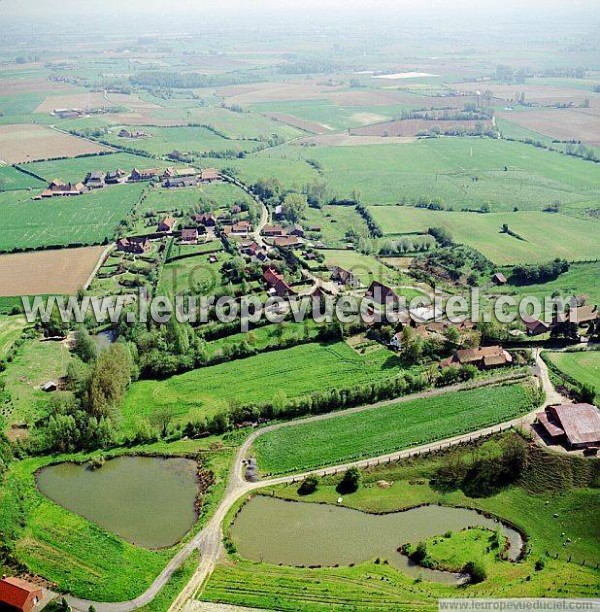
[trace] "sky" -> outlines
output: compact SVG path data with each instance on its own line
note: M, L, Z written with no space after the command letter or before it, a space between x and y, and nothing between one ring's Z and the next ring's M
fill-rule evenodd
M542 9L546 12L550 10L588 11L600 19L600 0L176 0L0 0L1 12L12 15L35 15L42 16L45 11L49 14L95 12L95 13L124 11L128 12L141 11L145 13L173 13L190 12L201 13L205 11L224 10L240 12L260 12L273 11L290 13L309 10L356 11L366 12L381 11L399 13L403 11L422 12L449 10L453 12L462 11L470 11L500 13L524 9L528 12Z

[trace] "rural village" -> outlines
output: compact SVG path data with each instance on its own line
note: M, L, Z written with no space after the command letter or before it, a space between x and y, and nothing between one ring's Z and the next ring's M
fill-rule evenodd
M58 14L26 18L10 12L0 44L0 209L5 213L0 252L0 610L64 612L184 612L437 610L440 600L534 599L599 601L600 572L600 54L592 41L600 20L580 8L567 18L549 9L542 18L522 10L529 31L503 14L498 28L455 15L454 27L390 12L389 23L371 27L347 13L333 28L320 11L257 21L266 9L240 10L249 27L240 28L216 14L140 11L117 23L91 2L68 33ZM213 299L203 320L137 320L141 299ZM125 304L113 322L91 315L67 322L53 297ZM263 318L218 318L218 298L240 307L250 298L264 306ZM351 322L326 318L327 305L345 300L361 303L365 310ZM477 292L461 319L447 315L449 304ZM26 301L49 305L46 319L28 320ZM294 302L303 298L320 316L295 317ZM545 312L518 304L564 300Z

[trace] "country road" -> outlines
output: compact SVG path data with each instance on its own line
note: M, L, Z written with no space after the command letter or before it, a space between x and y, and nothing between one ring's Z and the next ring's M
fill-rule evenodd
M533 418L533 413L512 421L433 443L384 455L319 469L300 474L285 475L253 483L245 481L243 473L244 462L256 438L270 431L303 423L331 419L353 413L372 410L383 406L441 395L458 391L524 380L527 376L523 374L510 374L503 376L434 389L402 397L331 413L278 423L256 430L249 435L237 451L224 495L214 514L203 529L182 547L147 590L135 599L123 602L107 603L84 600L70 596L66 597L70 606L79 612L87 612L91 605L99 612L130 612L150 603L158 594L176 570L194 553L200 552L199 564L195 573L170 608L172 612L184 609L186 604L204 583L224 554L222 539L222 526L224 518L235 502L248 493L263 487L301 480L310 474L327 475L353 467L367 467L376 463L396 460L437 449L454 445L499 431L531 422ZM538 356L538 371L544 389L553 389L546 370L539 365L542 361Z

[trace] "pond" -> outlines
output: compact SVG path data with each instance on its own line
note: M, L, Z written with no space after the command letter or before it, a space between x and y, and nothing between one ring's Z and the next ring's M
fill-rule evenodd
M61 506L84 517L109 531L138 546L149 548L159 548L171 546L180 540L197 521L195 505L198 490L195 461L180 458L120 457L107 461L100 469L92 470L89 464L62 463L42 469L36 477L39 491Z
M398 569L410 575L440 582L456 582L460 577L452 573L428 570L415 565L397 550L402 544L419 541L450 531L458 531L468 527L485 527L495 530L500 526L510 542L509 559L517 559L523 546L522 539L518 532L473 510L433 505L414 508L407 511L378 515L332 505L290 501L258 495L245 504L232 525L231 534L240 555L252 560L285 565L320 565L325 566L357 564L380 557Z

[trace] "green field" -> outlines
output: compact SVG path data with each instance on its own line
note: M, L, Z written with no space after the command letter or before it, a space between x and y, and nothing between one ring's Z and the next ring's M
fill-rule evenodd
M119 129L104 136L102 140L114 145L148 153L157 156L163 156L175 150L197 157L212 151L221 152L232 150L236 152L248 152L256 148L259 143L249 140L230 140L216 134L212 131L203 127L172 127L168 128L129 126L130 131L141 130L153 137L149 138L130 139L117 137Z
M588 296L589 303L600 304L600 285L597 280L600 276L600 262L590 262L588 263L573 263L567 272L559 276L556 280L541 284L525 285L514 285L510 283L510 275L508 273L509 283L501 287L493 287L492 292L521 296L536 296L540 298L550 296L555 292L559 292L562 297L569 297L583 294Z
M0 166L0 192L7 191L44 188L45 186L41 181L22 172L10 166Z
M6 385L6 389L10 395L10 401L0 406L0 416L4 417L8 425L24 423L31 426L40 417L45 415L51 395L40 390L40 386L50 381L59 382L60 378L66 374L68 364L71 358L69 350L64 343L51 341L45 342L36 339L25 342L18 350L13 360L9 363L3 375Z
M532 410L532 401L522 385L512 385L466 391L399 403L355 413L337 416L330 419L280 428L260 436L253 445L262 472L274 474L308 470L323 466L380 455L445 439L511 420Z
M600 392L600 351L587 351L583 352L546 352L551 362L567 375L582 384L590 385Z
M594 470L579 459L553 456L536 449L527 460L530 468L516 485L511 485L488 497L469 497L460 490L440 491L433 486L432 479L444 460L440 455L413 458L404 462L388 464L362 471L363 484L355 493L343 495L343 506L374 513L389 513L428 503L472 508L495 515L516 526L527 534L527 557L517 564L487 558L487 579L479 585L457 586L415 579L390 566L383 560L374 560L352 567L296 568L252 562L233 555L217 567L200 596L201 600L296 612L321 612L352 609L358 612L374 612L382 609L437 611L439 598L574 597L596 597L599 574L596 564L600 561L598 542L598 489L563 487L555 474L589 473ZM288 499L336 505L340 494L335 490L341 476L322 478L316 492L307 496L298 496L298 483L269 488L264 492ZM488 553L454 532L438 556L463 555L466 549L476 557ZM472 452L494 456L504 435L460 451L468 465ZM535 562L542 558L546 567L536 571ZM380 488L377 484L381 479L390 483L389 488ZM440 525L440 537L445 532Z
M349 241L347 236L349 232L359 236L368 236L369 232L366 223L353 206L325 205L321 209L307 208L302 223L307 230L313 227L319 227L320 231L316 233L320 241L324 242L328 247L344 247Z
M193 420L203 415L209 415L226 408L234 401L246 404L271 402L281 391L289 399L335 388L339 389L391 377L399 373L397 358L384 349L374 352L365 357L360 356L346 344L342 342L331 345L309 344L199 369L161 381L138 381L131 386L122 408L124 431L131 429L137 418L147 418L159 407L167 406L172 410L178 421Z
M67 198L56 198L38 201L32 201L32 194L24 191L0 193L0 210L5 221L5 228L0 239L0 251L10 251L16 248L31 249L48 246L66 246L70 244L87 245L100 243L106 239L112 239L119 221L126 218L139 199L144 188L142 185L120 185Z
M392 205L404 198L415 200L422 196L439 198L456 210L467 208L478 209L486 201L493 211L512 211L516 206L521 210L540 210L558 200L566 211L581 214L581 207L597 208L599 168L596 164L535 148L521 143L483 138L439 138L421 140L411 144L327 147L303 147L287 145L259 153L238 163L245 168L242 173L252 177L268 169L267 159L275 160L284 159L298 166L292 177L283 176L279 179L286 184L302 181L310 174L310 169L302 169L302 160L311 159L319 163L331 194L342 198L351 196L353 189L358 191L364 204ZM278 176L276 165L271 176Z
M535 262L544 262L560 256L571 261L596 259L600 253L600 222L578 219L559 214L536 212L513 212L481 214L477 213L437 211L403 206L378 206L370 209L375 219L386 234L395 235L427 231L431 227L444 227L449 230L455 242L472 246L498 265ZM503 223L508 224L509 229L521 236L522 240L501 232Z

